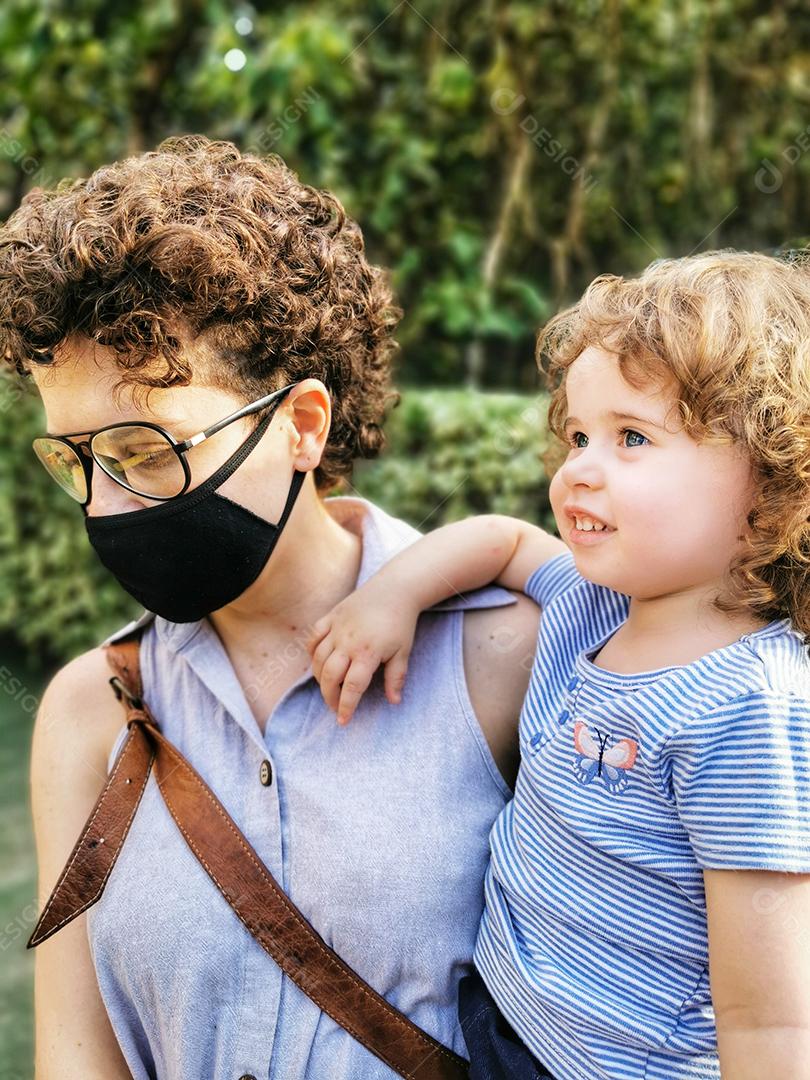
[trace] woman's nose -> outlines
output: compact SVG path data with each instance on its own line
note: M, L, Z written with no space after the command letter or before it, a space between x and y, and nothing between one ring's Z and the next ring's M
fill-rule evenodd
M84 506L88 516L105 516L139 510L154 504L151 500L147 501L124 488L109 477L98 465L94 463L91 492L91 500Z

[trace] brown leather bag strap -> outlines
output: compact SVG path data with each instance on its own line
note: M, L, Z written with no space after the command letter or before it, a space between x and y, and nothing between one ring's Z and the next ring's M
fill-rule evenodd
M398 1074L413 1080L464 1080L468 1075L468 1063L415 1025L374 990L326 944L286 895L210 788L177 748L165 737L143 701L138 660L138 639L106 645L107 655L115 674L110 680L119 699L125 700L129 733L103 789L27 944L35 947L97 901L102 892L132 822L151 768L167 807L187 843L242 923L266 952L317 1006Z
M147 720L146 712L139 713L129 704L127 721L129 733L100 794L58 879L27 943L27 949L37 946L95 903L100 897L128 832L147 781L154 756L153 748L134 721L140 718ZM129 641L119 647L115 657L124 676L129 679L127 664L135 666L128 670L137 672L138 641ZM120 701L124 693L119 677L109 679ZM131 685L140 684L137 674ZM157 725L150 715L147 722Z

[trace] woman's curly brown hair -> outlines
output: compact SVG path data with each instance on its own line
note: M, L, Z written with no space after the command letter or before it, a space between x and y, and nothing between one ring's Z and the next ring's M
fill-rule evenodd
M333 195L301 183L280 158L243 155L233 143L186 134L164 140L156 149L98 169L88 179L62 180L52 192L34 188L0 231L0 352L19 374L30 377L30 365L59 363L58 346L75 333L114 349L122 376L115 389L130 383L136 400L152 388L188 385L195 364L205 362L205 381L243 396L246 402L283 385L308 377L320 378L332 395L332 430L315 478L317 489L327 489L351 474L354 459L374 456L384 445L382 426L387 404L398 399L389 389L392 333L401 313L393 303L385 273L367 261L360 229ZM183 349L184 331L197 348Z
M739 444L749 453L757 490L747 519L752 532L741 555L730 565L727 585L714 602L719 611L770 620L788 617L810 646L810 272L805 263L786 261L758 253L725 250L677 259L657 259L636 280L608 274L597 277L576 304L553 317L538 336L537 360L551 390L548 424L555 437L544 459L549 476L560 466L568 449L562 426L566 413L565 372L587 346L596 345L616 355L623 378L637 390L650 385L675 389L675 408L688 435L699 441Z

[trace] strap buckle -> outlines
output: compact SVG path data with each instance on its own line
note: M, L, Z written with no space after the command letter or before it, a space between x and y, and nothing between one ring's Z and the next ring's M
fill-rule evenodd
M125 698L130 707L136 709L143 709L143 704L142 699L132 694L123 683L118 675L109 678L109 682L112 687L119 702Z

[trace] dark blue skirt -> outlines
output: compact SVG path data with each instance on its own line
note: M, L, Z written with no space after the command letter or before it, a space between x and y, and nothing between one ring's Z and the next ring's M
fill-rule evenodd
M552 1074L534 1058L500 1012L479 974L475 972L463 978L459 984L459 1018L470 1058L470 1080L554 1080Z

